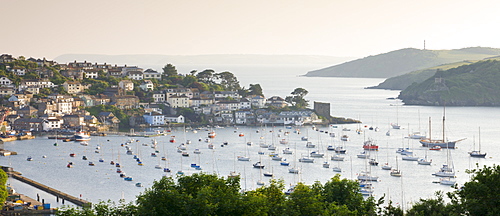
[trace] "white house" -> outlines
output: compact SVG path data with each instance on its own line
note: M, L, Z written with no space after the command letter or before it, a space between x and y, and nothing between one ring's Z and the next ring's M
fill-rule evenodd
M240 109L251 109L251 102L247 99L244 98L240 100L239 110Z
M207 105L206 106L210 105L214 103L214 101L213 99L205 98L191 98L190 101L191 106L194 107L199 107L203 105Z
M90 70L84 70L85 76L85 78L90 79L94 79L98 78L98 74L99 70L97 69L94 69Z
M278 118L279 119L283 121L283 124L290 124L301 125L305 123L319 123L323 121L312 111L284 111L279 113Z
M12 81L6 77L0 77L0 85L3 86L10 86L12 85Z
M151 126L160 126L165 125L165 116L159 113L151 112L143 115L144 118L146 123Z
M83 92L84 88L84 87L80 82L76 81L67 81L62 84L62 85L66 91L67 92L70 94L77 94Z
M167 102L169 103L172 108L184 107L186 108L190 106L189 103L189 98L185 96L175 96L175 95L168 98L167 97Z
M138 71L143 72L143 69L136 66L131 66L124 65L124 66L119 68L121 68L121 73L122 77L127 75L130 73L128 72L134 71Z
M238 93L235 91L215 91L214 93L214 97L217 99L222 99L230 97L234 99L238 99L240 97Z
M57 112L61 114L72 114L72 103L70 102L57 102Z
M50 117L47 119L48 123L48 130L59 129L60 129L64 122L62 118Z
M258 95L254 95L256 96L253 96L249 98L252 106L256 108L264 108L266 105L266 98L262 96Z
M1 97L8 96L15 94L15 91L13 87L0 87L0 95Z
M191 99L199 97L199 93L198 89L184 88L170 88L166 90L166 98L168 98L171 96L185 96Z
M142 90L147 91L153 91L154 87L154 85L151 80L144 80L144 82L139 86Z
M235 123L238 124L244 124L248 123L248 119L251 117L253 117L253 113L249 111L236 111L235 114Z
M213 105L214 109L213 110L214 112L223 111L234 111L240 109L240 103L237 101L219 101Z
M120 88L125 90L128 91L132 91L134 88L134 83L132 81L128 80L121 80L118 85L119 85Z
M129 71L128 74L128 78L135 80L143 80L143 72L141 71Z
M147 69L147 70L143 72L143 79L156 79L161 80L161 73L160 73L156 71L151 69Z
M20 67L16 66L12 68L9 70L19 76L24 76L26 73L26 69L22 67Z
M161 92L156 92L152 94L154 101L154 102L158 103L159 102L164 102L165 100L165 94Z
M30 87L47 88L54 88L58 86L56 85L49 80L47 79L23 79L18 87L19 91L21 91L26 88Z
M185 120L184 116L180 115L178 116L165 116L165 120L168 122L173 123L185 123Z

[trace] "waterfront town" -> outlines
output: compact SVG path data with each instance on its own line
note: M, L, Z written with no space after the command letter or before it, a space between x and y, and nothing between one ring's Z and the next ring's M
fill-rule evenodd
M283 125L322 124L333 122L348 122L353 120L330 117L330 105L326 103L314 102L314 109L308 109L309 103L304 98L308 92L301 88L295 89L289 97L275 96L265 97L259 84L251 84L249 89L242 88L234 75L229 72L218 73L208 69L201 72L193 71L186 75L179 74L173 65L167 63L162 72L125 65L121 66L104 63L79 62L59 63L50 60L20 57L15 57L4 53L0 57L0 94L2 98L0 110L0 142L28 139L34 139L36 134L45 135L57 139L64 138L73 139L80 133L99 135L116 132L132 133L154 127L166 127L186 125ZM12 191L4 210L24 210L37 209L51 211L50 206L46 207L43 203ZM18 175L11 167L3 167L8 175L36 187L47 189L47 187ZM52 189L58 197L78 203L79 199ZM6 156L18 153L0 148L0 154Z
M45 59L26 58L22 56L16 58L8 54L1 54L0 59L0 95L3 99L0 115L1 130L4 135L3 139L10 135L25 135L30 133L64 131L86 131L96 133L111 131L127 131L131 128L142 128L168 126L185 123L190 124L234 125L258 125L265 124L288 125L319 124L334 120L347 122L351 119L337 119L330 116L330 106L326 103L314 102L314 109L307 109L308 101L304 99L307 90L300 88L295 89L290 97L275 96L265 97L259 84L251 84L248 89L240 87L238 79L230 72L218 73L209 69L199 72L194 70L185 75L180 75L172 64L165 65L162 72L126 65L121 66L104 63L95 63L84 61L77 61L66 63L59 63Z

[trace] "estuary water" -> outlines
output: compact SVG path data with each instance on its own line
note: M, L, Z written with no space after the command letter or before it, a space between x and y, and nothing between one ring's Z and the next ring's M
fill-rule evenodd
M156 158L150 155L156 150L151 147L151 138L132 137L135 141L128 145L141 160L144 166L139 166L133 156L125 154L126 150L122 145L131 137L121 136L92 137L87 147L77 142L58 142L58 146L53 145L55 141L41 136L33 140L6 142L4 148L18 152L18 156L0 157L0 165L11 166L25 176L69 194L91 201L124 199L129 202L164 175L173 176L180 169L187 175L197 172L215 173L225 177L232 171L240 172L242 189L256 189L258 180L268 181L271 177L263 177L263 172L270 171L274 173L274 178L283 179L287 187L300 181L310 185L316 181L324 183L338 173L342 178L355 179L363 171L369 171L380 179L373 183L375 197L385 196L405 208L421 198L429 198L437 191L453 191L451 187L432 183L440 179L432 175L444 164L454 165L457 183L462 184L471 178L465 171L479 166L498 164L500 151L496 135L500 130L500 107L446 107L445 136L451 140L466 139L457 143L458 149L435 151L430 151L420 145L417 140L407 139L408 134L418 131L429 136L429 118L433 139L442 137L443 107L405 106L398 100L390 100L386 98L398 97L399 91L364 89L379 83L384 79L303 77L298 76L321 66L230 66L211 67L218 72L232 71L244 85L260 83L267 97L278 95L284 98L298 86L308 90L307 100L331 103L331 116L359 119L363 124L335 125L338 127L318 126L315 131L311 126L287 128L280 126L268 125L260 127L237 127L213 128L218 135L210 141L216 147L212 150L208 148L207 138L208 128L199 130L174 128L168 136L156 137L158 154ZM379 145L379 151L370 152L371 156L379 162L379 166L370 166L367 161L356 157L362 150L363 140L372 139ZM415 155L432 159L432 166L419 165L414 161L403 161L396 150L402 147L413 149ZM299 174L288 173L288 168L267 156L274 151L301 170ZM326 150L328 145L343 146L347 149L344 162L330 161L335 152ZM385 162L399 167L403 174L401 178L389 176L389 171L380 169ZM323 158L315 158L314 163L299 163L298 159L309 154L313 150L326 154ZM468 152L481 143L481 151L487 152L487 157L482 159L468 157ZM110 160L121 163L122 169L133 181L124 181L116 171L116 167L109 164ZM177 66L179 71L202 70L208 67L198 65L182 66ZM187 146L188 158L177 152L177 147L188 140L192 140ZM24 190L19 192L35 198L38 191L28 187L19 186ZM324 161L329 161L331 167L338 166L343 169L340 173L321 167ZM270 150L259 147L260 141L275 145L278 149ZM306 142L300 139L305 135L317 148L306 148ZM264 170L254 169L251 164L260 161L266 166ZM172 172L167 174L161 169L156 169L155 164L170 168ZM390 123L398 123L403 127L399 130L390 130ZM282 155L283 148L290 148L294 153L290 155ZM350 136L350 141L341 142L339 137L344 134ZM238 161L236 156L249 156L251 161ZM203 170L192 169L191 164L198 164ZM69 161L74 163L74 168L65 168ZM55 198L46 198L46 202L55 203ZM332 138L325 132L334 132L337 136ZM279 144L280 139L286 139L289 144ZM169 142L171 136L175 136L176 143ZM199 149L202 154L193 154L194 149ZM135 187L136 182L141 182L144 187ZM356 134L355 129L361 129L364 133ZM34 161L26 161L27 156L32 156ZM88 161L93 161L96 166L88 166ZM380 128L378 133L368 127ZM479 127L481 127L481 138L479 141ZM163 156L167 157L166 161L159 160ZM75 153L76 157L70 157L69 153ZM89 160L81 160L84 154ZM385 136L388 129L392 135ZM352 131L341 131L347 127ZM99 153L94 152L99 145ZM246 145L251 141L253 145ZM104 162L97 162L102 158ZM260 150L264 155L258 154Z

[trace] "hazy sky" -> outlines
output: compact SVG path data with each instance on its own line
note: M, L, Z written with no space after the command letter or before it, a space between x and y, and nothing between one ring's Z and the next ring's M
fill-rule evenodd
M475 46L495 47L500 49L500 1L494 0L338 0L244 0L87 0L83 1L69 0L0 0L0 19L2 23L0 33L0 53L38 57L54 58L62 54L158 54L181 55L212 54L299 54L364 57L407 47L422 48L425 39L428 49L451 49Z

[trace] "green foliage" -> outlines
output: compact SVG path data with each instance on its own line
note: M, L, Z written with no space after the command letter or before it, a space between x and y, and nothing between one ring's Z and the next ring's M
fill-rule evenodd
M178 74L177 69L173 65L169 63L170 64L165 65L162 69L163 71L163 75L168 77L169 76L179 75Z
M33 71L30 71L26 72L26 73L23 78L26 79L37 79L41 77L38 75L39 74Z
M85 107L86 112L87 111L91 113L90 114L95 116L98 117L99 112L112 112L120 121L120 126L121 128L125 128L129 126L129 118L130 116L125 113L125 111L114 106L110 105L96 105L98 106L89 107Z
M252 95L258 95L263 96L264 94L263 95L263 90L261 86L259 85L261 84L250 84L250 88L249 88L251 96Z
M121 79L111 76L104 76L98 75L100 76L96 79L107 83L108 83L109 86L114 85L118 85L121 80L125 80L126 79ZM135 82L134 85L137 85Z
M298 215L325 215L325 207L326 202L322 202L323 198L321 193L316 188L307 186L302 183L300 183L295 186L293 194L291 193L287 202L289 202L289 206L293 209L292 212L294 212Z
M485 166L481 169L474 169L467 172L473 174L471 181L465 183L463 189L457 192L457 194L463 205L464 210L472 215L500 215L500 185L497 183L500 182L500 165L494 165L490 167Z
M478 61L461 61L452 63L429 68L421 70L414 71L409 73L393 77L387 79L378 85L373 87L368 87L371 89L381 89L400 90L404 90L409 86L414 83L420 83L426 80L431 77L439 70L446 70L473 63Z
M216 76L216 78L219 82L223 89L230 91L235 91L241 89L239 82L235 76L230 72L224 72L215 74Z
M70 79L61 75L59 71L54 71L53 74L54 75L50 78L48 79L56 85L60 85L69 80L70 80Z
M431 215L435 216L458 215L462 215L458 212L449 211L453 209L452 208L449 204L445 203L444 200L442 192L436 192L436 198L422 199L421 199L412 206L412 208L407 211L407 215L410 216L424 216Z
M177 186L172 178L163 177L161 180L155 182L152 188L147 190L137 198L138 212L142 215L183 215L187 214L196 215L241 215L244 209L240 208L243 204L239 192L239 178L227 178L229 179L220 178L215 175L205 174L202 173L179 177Z
M302 88L296 88L292 93L291 91L292 96L287 96L285 99L285 101L291 104L297 109L303 109L307 107L308 105L308 100L305 100L304 98L308 93L308 91Z
M487 61L481 61L476 63L442 71L438 70L434 76L421 83L417 83L413 84L400 93L399 97L406 104L435 105L474 106L500 106L500 86L496 84L500 82L500 61L492 60Z
M7 174L2 170L4 169L0 169L0 203L4 204L8 196L8 192L6 186L6 185L8 178Z
M109 83L105 81L101 80L91 79L84 79L82 82L82 84L90 84L91 86L90 88L85 90L85 94L94 95L100 94L105 91L106 88L109 87Z
M125 203L121 201L117 204L114 202L108 200L107 202L102 201L96 204L93 204L92 207L78 208L66 206L58 209L56 213L57 216L104 216L102 215L109 216L127 216L138 215L137 208L131 203Z
M377 206L381 205L383 198L377 203L372 198L364 199L358 192L358 183L352 180L340 179L340 175L337 175L324 185L318 182L310 186L300 183L294 187L294 192L288 196L283 193L285 188L283 180L271 179L268 185L250 191L240 192L240 178L223 178L214 174L196 173L190 176L179 176L175 179L171 177L164 177L154 183L152 187L147 189L136 198L136 205L121 203L117 205L111 202L101 202L90 208L62 208L57 215L168 215L290 215L294 216L305 215L375 215ZM401 209L394 207L390 202L388 206L378 212L382 215L403 215ZM422 211L419 206L411 212L415 215L442 215L427 211ZM444 207L440 205L434 205L429 208ZM441 208L435 211L445 212Z
M200 82L201 82L205 83L209 85L211 84L215 84L214 79L216 78L214 77L215 71L211 69L207 69L203 71L196 74L196 76Z
M186 122L186 123L195 122L201 122L202 119L200 118L201 116L196 114L192 109L188 108L179 107L178 109L177 107L177 113L180 115L184 116L187 121Z

